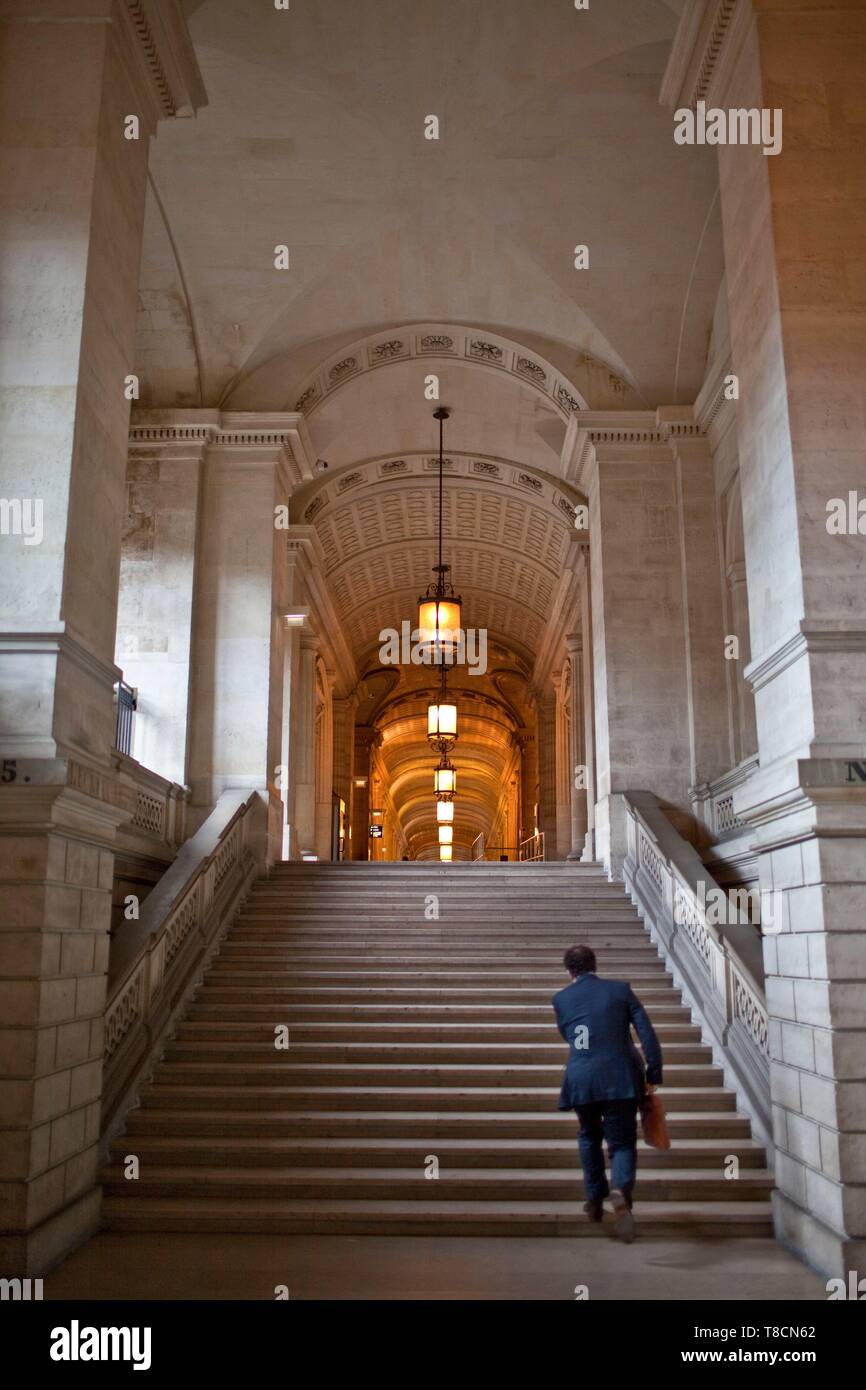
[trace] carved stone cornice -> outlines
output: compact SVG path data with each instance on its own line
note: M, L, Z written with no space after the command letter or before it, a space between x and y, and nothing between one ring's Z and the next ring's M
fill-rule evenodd
M714 447L736 421L736 401L726 396L727 383L733 372L731 357L727 355L716 359L706 376L694 406L694 414L701 428L709 437Z
M704 432L691 406L670 406L668 407L659 407L656 413L657 426L662 439L668 442L687 439L698 439L703 437Z
M675 37L660 91L660 103L671 109L694 108L700 99L710 104L722 99L752 15L750 0L694 0L684 10Z
M252 460L272 456L284 467L289 483L294 487L315 477L315 453L304 417L296 412L224 412L213 409L143 410L135 412L129 431L129 448L139 456L151 452L170 452L176 455L178 448L192 452L197 448L236 451L240 456Z
M573 431L567 431L561 462L564 477L587 496L589 492L591 467L601 450L615 450L618 454L628 449L667 448L669 441L658 420L658 412L646 411L624 412L588 412L583 412Z
M390 365L416 359L424 363L424 371L437 371L437 359L460 363L507 375L545 397L563 418L583 410L586 403L577 386L543 357L511 340L485 330L452 324L428 323L393 327L340 348L304 379L290 400L295 409L311 415L337 390L366 373L382 370Z
M414 486L423 481L433 488L438 474L438 460L427 450L405 450L398 456L386 456L362 460L322 478L315 488L307 490L298 519L310 524L317 522L337 506L352 501L360 492L373 488L378 491L398 489L410 480ZM560 482L541 470L496 456L452 451L445 461L445 470L449 478L459 478L463 486L498 492L506 488L565 519L566 524L573 525L576 500Z
M196 56L179 0L122 0L118 8L127 40L138 61L139 72L144 80L158 119L192 116L199 109L207 104L207 96Z

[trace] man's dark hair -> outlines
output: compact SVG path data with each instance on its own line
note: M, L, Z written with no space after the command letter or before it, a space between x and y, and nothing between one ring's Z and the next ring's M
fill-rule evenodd
M592 949L584 945L578 945L569 948L564 955L564 965L569 974L576 976L586 973L594 973L596 969L596 956Z

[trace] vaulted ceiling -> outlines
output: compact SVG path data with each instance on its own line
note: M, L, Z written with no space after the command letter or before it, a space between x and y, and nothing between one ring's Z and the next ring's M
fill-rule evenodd
M694 400L703 378L723 269L714 150L675 146L671 114L658 104L660 82L683 0L606 0L579 11L567 0L302 0L279 11L267 0L184 0L210 103L194 121L165 124L153 146L142 265L136 360L143 407L204 406L240 411L302 411L325 470L292 498L294 522L317 532L335 607L362 678L377 670L380 631L413 619L436 556L435 427L429 379L454 413L446 428L445 547L469 626L487 629L496 655L488 677L454 676L464 709L462 836L490 829L515 734L530 717L531 688L541 654L550 663L550 628L575 621L564 609L564 585L575 561L574 492L563 481L559 460L570 418L580 409L642 409ZM424 738L425 673L409 669L370 705L401 826L416 849L433 839L430 754ZM589 246L589 269L574 268L575 246ZM424 139L425 120L439 119L439 140ZM289 269L274 268L277 246L288 247Z
M184 6L210 101L195 120L167 123L155 141L142 270L137 357L144 405L224 405L237 409L274 409L324 356L365 332L428 319L477 324L533 344L572 376L585 353L624 380L645 407L693 399L700 385L722 268L715 151L674 145L672 115L658 105L659 84L681 6L680 0L606 0L580 12L567 0L438 0L431 6L399 0L294 0L287 11L260 0L192 0ZM433 113L441 122L438 142L424 139L424 120ZM274 247L285 244L290 250L290 269L274 269ZM590 247L590 269L574 270L576 244Z

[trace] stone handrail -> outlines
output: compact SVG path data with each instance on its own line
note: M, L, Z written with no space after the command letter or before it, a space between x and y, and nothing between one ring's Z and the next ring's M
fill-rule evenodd
M758 930L748 922L736 921L719 926L709 919L697 888L704 884L703 902L714 885L696 850L677 833L651 792L623 793L628 848L622 871L626 887L703 1029L705 1040L712 1044L715 1060L724 1069L726 1084L736 1091L740 1108L751 1117L756 1136L764 1141L772 1137L769 1081L768 1019L764 987L762 944Z
M746 758L735 767L712 782L703 784L693 789L691 797L696 813L706 827L713 839L718 840L743 834L747 828L734 811L734 792L748 782L758 768L759 763L758 756L754 754Z
M136 809L130 821L121 828L123 840L140 841L145 847L150 837L160 840L169 851L175 850L183 843L185 836L187 789L162 777L127 755L115 750L112 756L121 782L133 787L136 797Z
M259 792L233 791L223 793L210 817L184 845L143 905L139 920L128 924L112 944L105 1015L105 1050L103 1096L103 1131L116 1131L160 1052L168 1032L183 1009L254 877L265 868L266 806Z

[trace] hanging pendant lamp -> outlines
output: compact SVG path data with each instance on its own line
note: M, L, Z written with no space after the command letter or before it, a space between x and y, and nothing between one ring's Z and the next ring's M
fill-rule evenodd
M451 567L443 562L442 547L443 515L444 422L451 414L445 407L440 407L433 413L439 424L438 498L438 562L433 568L435 579L418 601L419 606L418 617L419 648L425 659L436 665L453 662L462 636L462 601L447 578Z

